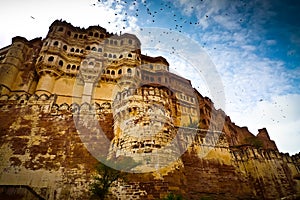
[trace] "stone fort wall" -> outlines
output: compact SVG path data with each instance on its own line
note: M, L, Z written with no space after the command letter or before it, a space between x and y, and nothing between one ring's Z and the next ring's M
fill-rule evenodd
M86 148L87 141L103 141L103 138L95 138L95 134L90 132L86 133L84 127L89 125L77 121L80 114L85 115L90 110L95 114L91 115L101 126L109 140L114 140L113 117L110 107L91 105L86 104L80 105L56 104L54 95L50 96L45 95L35 95L24 97L24 95L7 97L7 95L1 96L0 105L1 134L0 152L1 164L0 185L11 186L19 185L29 187L44 199L86 199L90 195L88 190L97 160ZM128 182L119 182L112 190L112 197L117 196L122 199L154 199L161 198L170 192L182 194L186 199L198 199L202 197L221 199L238 199L242 198L271 199L277 199L283 197L294 198L299 191L299 180L294 178L299 172L299 156L290 156L271 149L256 149L250 146L233 147L228 144L226 133L196 129L196 137L189 137L195 133L195 129L182 126L180 130L185 134L178 134L185 137L175 139L181 140L193 140L187 151L177 160L166 167L152 173L134 174L129 177ZM106 144L97 143L100 147ZM107 146L107 150L107 154L111 147ZM81 141L84 136L85 144Z
M112 188L110 198L129 199L160 199L170 192L181 194L187 199L209 198L214 199L262 199L295 198L299 193L299 174L300 168L299 155L291 156L280 153L264 128L255 136L245 127L236 126L223 111L215 109L212 101L192 88L190 81L169 72L169 63L162 57L152 57L141 54L141 44L136 36L129 34L115 35L98 26L92 26L86 29L75 27L68 23L56 20L50 27L47 37L43 39L39 38L29 41L21 37L14 37L11 45L0 49L0 171L0 197L7 197L8 193L16 193L28 199L88 199L90 194L88 190L94 173L94 168L99 156L108 157L123 155L132 157L141 163L140 168L136 168L134 172L148 172L130 175L128 182L119 182ZM151 173L158 165L165 166ZM171 143L171 148L161 149ZM151 156L155 152L157 157Z

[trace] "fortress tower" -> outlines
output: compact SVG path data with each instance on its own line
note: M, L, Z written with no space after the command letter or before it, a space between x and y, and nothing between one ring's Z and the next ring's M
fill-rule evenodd
M95 164L99 161L107 161L107 158L122 158L128 156L140 164L132 170L136 172L156 172L137 175L133 173L129 183L119 181L111 191L119 199L160 199L166 196L168 192L183 194L185 199L247 199L298 199L300 188L300 156L280 153L265 128L259 130L256 137L245 127L240 127L233 123L223 110L215 108L212 100L203 96L191 86L191 81L171 72L172 67L165 58L143 55L139 39L133 34L118 35L109 33L99 25L86 28L75 27L66 21L56 20L51 25L45 39L37 38L29 41L19 36L12 39L12 44L0 50L0 199L12 199L10 195L18 199L90 199L89 187L93 180Z

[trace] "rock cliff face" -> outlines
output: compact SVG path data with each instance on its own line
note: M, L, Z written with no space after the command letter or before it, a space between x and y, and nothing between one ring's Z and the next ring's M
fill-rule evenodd
M97 160L88 150L85 145L90 145L96 141L99 149L95 146L97 152L110 147L102 148L106 143L100 144L105 139L99 138L96 134L86 133L84 121L79 121L86 118L77 117L87 111L85 104L76 108L65 104L60 106L55 105L55 96L36 96L15 100L1 98L0 105L1 134L0 149L1 160L0 169L0 185L2 185L2 195L6 195L9 186L11 191L19 192L12 189L16 185L30 188L40 197L47 199L86 199L90 195L88 190ZM162 198L170 192L181 194L187 199L276 199L284 197L295 198L299 191L299 181L296 177L299 169L299 155L291 156L280 153L275 149L257 148L246 144L230 146L227 135L223 133L217 137L213 134L199 129L190 147L178 160L159 170L151 173L131 174L126 182L121 182L112 189L112 195L124 199L155 199ZM113 117L110 109L102 109L100 112L96 111L93 116L101 126L108 140L115 138L113 130ZM256 137L263 137L267 142L266 131L262 130L261 134ZM191 128L185 128L180 130L187 135L191 132ZM18 193L31 198L33 194L29 192ZM217 140L213 147L210 141ZM103 156L109 152L102 152ZM239 129L235 129L239 135Z
M104 28L97 26L82 29L61 21L55 21L50 27L47 37L43 40L39 38L29 41L21 37L14 37L11 46L0 49L0 199L86 199L90 197L89 186L93 179L96 162L111 158L129 156L139 164L131 171L126 182L120 181L111 188L110 199L157 199L165 197L170 192L180 194L186 199L296 199L300 192L300 156L280 153L264 127L255 137L247 128L235 125L223 111L215 109L212 100L203 96L193 88L190 81L169 71L169 63L162 57L152 57L141 54L141 44L137 37L130 34L116 35L108 34Z

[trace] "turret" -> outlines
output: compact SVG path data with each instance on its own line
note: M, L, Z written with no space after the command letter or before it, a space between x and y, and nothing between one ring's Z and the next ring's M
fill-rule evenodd
M1 93L3 94L7 94L14 90L16 91L31 92L32 88L32 83L35 79L34 74L34 69L33 67L35 63L37 55L39 51L41 44L41 39L37 38L30 41L22 37L17 36L12 39L12 44L9 48L5 57L1 64L0 83L3 87Z

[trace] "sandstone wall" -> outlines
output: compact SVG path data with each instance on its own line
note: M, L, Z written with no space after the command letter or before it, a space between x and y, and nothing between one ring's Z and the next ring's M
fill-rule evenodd
M92 153L97 151L103 155L107 154L109 147L97 149L106 145L105 138L101 138L92 127L94 123L99 123L105 133L108 140L112 140L114 136L113 129L113 117L109 108L98 108L90 112L93 107L87 104L81 105L56 104L54 95L50 96L45 95L33 96L12 97L2 96L0 102L0 161L0 184L3 192L5 187L14 186L28 187L41 197L45 199L87 199L90 195L88 191L89 185L91 183L95 165L97 161ZM226 134L197 130L194 138L190 137L194 129L182 128L181 132L187 135L183 138L174 138L180 140L193 140L192 144L180 159L166 167L153 173L135 174L129 175L127 182L119 182L112 190L112 196L116 196L122 199L158 199L164 197L170 192L181 194L187 199L276 199L287 197L294 200L299 192L299 179L295 178L299 175L299 156L291 157L276 150L256 149L252 147L230 147ZM89 116L82 119L79 114ZM187 147L178 145L181 149ZM186 144L179 141L178 144ZM95 119L91 121L87 119ZM89 145L88 149L85 145Z

